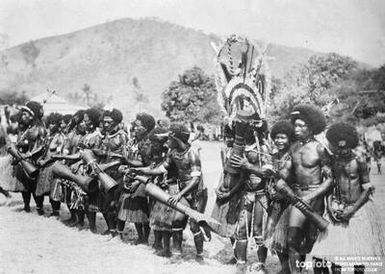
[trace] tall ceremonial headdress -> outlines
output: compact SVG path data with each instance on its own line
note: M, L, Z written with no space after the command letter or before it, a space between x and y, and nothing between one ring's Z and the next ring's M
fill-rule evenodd
M236 113L240 110L250 113L257 113L262 120L266 115L266 108L270 87L269 88L270 77L268 67L265 61L265 54L266 50L256 45L251 44L248 39L232 35L226 41L220 48L212 45L217 54L216 59L217 68L216 81L218 92L218 99L221 105L227 113L230 118L234 117Z

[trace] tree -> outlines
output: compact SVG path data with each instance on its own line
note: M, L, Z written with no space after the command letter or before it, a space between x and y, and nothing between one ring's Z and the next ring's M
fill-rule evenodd
M281 82L277 81L273 82L274 94L269 109L269 113L272 121L288 118L291 111L294 106L301 103L309 103L314 104L322 108L335 100L338 96L333 92L340 82L346 80L357 68L357 63L352 59L348 57L344 57L334 53L320 56L316 55L310 57L307 63L301 66L293 68L284 78Z
M220 123L222 114L221 109L217 101L217 91L215 85L214 78L207 75L204 72L201 68L195 66L193 68L186 71L181 75L179 75L179 81L175 81L171 82L169 87L162 93L162 102L161 107L168 118L172 121L186 121L206 123Z
M373 79L376 89L379 90L385 91L385 65L382 65L379 69L374 72Z
M25 91L22 91L21 94L17 92L7 91L3 92L0 92L2 94L0 98L0 104L3 105L23 105L27 102L29 98L27 96Z

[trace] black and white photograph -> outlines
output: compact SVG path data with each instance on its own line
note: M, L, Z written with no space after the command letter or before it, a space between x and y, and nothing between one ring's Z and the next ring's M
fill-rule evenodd
M379 0L0 0L0 274L102 273L165 274L340 274L385 273L385 43L385 1Z

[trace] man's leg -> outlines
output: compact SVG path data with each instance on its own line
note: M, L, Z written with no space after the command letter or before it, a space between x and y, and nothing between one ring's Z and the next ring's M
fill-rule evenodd
M135 223L135 227L137 232L138 237L134 244L137 245L143 243L143 237L144 239L143 230L143 224L141 223Z
M290 214L288 234L289 259L290 269L293 274L299 273L301 272L300 263L302 260L300 247L305 235L303 228L306 219L304 215L296 208L292 207Z
M43 207L44 201L44 195L38 196L36 196L34 192L32 193L36 204L36 208L39 215L44 215L44 211Z
M96 212L92 212L88 211L86 212L89 223L89 227L91 232L94 233L98 232L97 231L96 226Z
M173 220L172 225L172 229L173 247L175 251L176 249L176 254L181 255L182 253L183 229L186 227L187 219L184 215L178 212L176 214L176 218Z
M290 274L289 257L290 256L286 253L277 252L278 257L281 265L281 272L280 270L279 274Z
M254 222L249 222L251 227L251 223L253 223L253 227L250 229L253 229L253 233L255 242L258 244L258 251L257 249L258 259L259 263L257 265L258 271L265 272L265 264L267 256L267 252L268 250L264 245L264 239L263 234L264 228L266 224L264 221L265 210L263 206L262 205L265 201L265 197L264 196L260 197L257 197L258 200L254 202L253 210L252 215L254 219ZM267 201L266 204L267 206Z
M83 229L84 225L85 212L82 208L81 210L77 210L77 212L78 222L74 224L76 225L80 228L78 229Z
M30 207L31 193L30 191L23 191L22 194L22 196L24 204L24 209L22 209L26 212L30 212L31 211Z
M157 253L158 256L167 257L171 257L172 255L170 247L171 232L166 230L164 231L159 231L161 234L161 239L163 239L163 249Z
M143 223L143 242L144 244L148 244L149 235L151 230L149 223L147 222L148 223Z
M204 238L203 234L198 224L195 220L191 219L190 220L190 229L193 234L194 238L194 242L196 250L196 260L199 261L203 261L203 254Z
M50 198L50 202L52 209L52 214L51 212L50 217L52 216L56 217L59 217L60 205L61 205L60 201L55 201L51 199Z
M231 245L234 251L234 255L233 256L230 260L226 262L226 264L233 265L237 263L237 256L235 248L235 243L236 241L234 237L231 237L230 239Z
M118 219L117 220L117 232L119 235L121 239L122 241L123 239L123 233L125 225L125 221Z
M162 238L163 232L160 230L153 229L154 235L154 243L151 247L155 249L155 252L157 252L163 249L162 240ZM171 231L170 233L170 238L171 236Z
M301 227L289 227L288 234L289 257L289 262L292 273L300 273L301 271L300 264L302 260L300 252L300 246L304 236L304 233Z
M75 209L71 209L71 205L69 204L67 204L68 209L70 213L70 218L67 219L63 221L63 223L69 226L73 226L76 225L77 221L77 216L76 211Z
M251 215L251 209L252 207L245 205L245 208L240 212L238 224L239 228L236 232L236 236L234 248L234 254L236 258L237 262L237 270L240 274L247 270L246 269L247 257L247 248L248 244L247 237L247 232L250 230L248 229L250 226L252 213Z
M107 225L107 230L102 234L105 235L111 234L113 236L117 235L116 234L116 225L117 227L116 220L116 216L114 208L112 207L112 203L114 200L114 193L106 193L108 194L104 194L103 201L103 211L102 213L104 218Z

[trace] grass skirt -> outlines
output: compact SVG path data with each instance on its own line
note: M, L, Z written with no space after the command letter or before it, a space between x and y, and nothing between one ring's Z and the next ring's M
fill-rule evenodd
M155 200L153 206L151 210L150 219L150 225L153 230L172 231L172 223L175 218L176 212L175 210L168 206ZM169 193L170 195L174 195L178 193L179 189L177 184L173 185L170 185L168 190L164 191Z
M5 156L1 156L0 159L0 186L4 189L8 191L15 192L22 192L27 191L27 189L22 182L17 179L15 175L16 168L17 170L18 168L18 172L22 173L23 172L21 167L19 166L12 166L11 163L13 159L11 155L7 155Z
M120 197L119 202L119 206L118 219L122 221L126 221L134 223L149 223L149 205L148 198L144 192L145 184L140 184L137 190L133 193L128 193L123 191Z
M213 225L213 229L217 232L217 234L223 237L233 237L236 231L238 224L237 220L239 219L239 214L243 208L244 200L244 194L242 191L238 191L228 199L220 200L217 199L214 205L213 210L211 216L221 224L217 225ZM219 185L221 185L223 180L223 173L220 180Z
M381 235L384 233L380 231L380 224L376 222L376 217L373 204L372 202L368 202L351 218L348 225L334 224L331 223L328 228L328 234L325 239L315 244L311 253L313 256L325 259L334 262L336 256L384 256L384 244L382 241Z
M171 233L172 229L172 223L174 219L175 214L175 210L168 206L164 204L157 201L155 201L151 211L150 220L150 225L153 230L170 231Z
M40 168L39 174L37 179L36 190L35 192L36 196L42 196L48 194L50 194L51 190L51 184L53 184L54 180L52 172L52 165L50 166L45 167L41 169Z
M290 213L291 206L287 206L284 210L276 225L272 236L270 246L269 244L270 249L276 252L283 253L287 253L288 251L288 246L287 242L288 232Z

